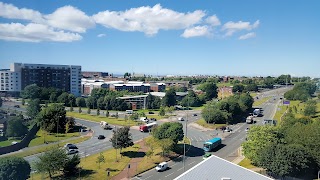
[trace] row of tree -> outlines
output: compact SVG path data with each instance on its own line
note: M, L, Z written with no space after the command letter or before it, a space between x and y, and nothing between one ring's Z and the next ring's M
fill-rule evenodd
M247 141L243 145L244 155L251 160L252 164L253 164L266 169L273 174L277 176L295 176L293 177L304 175L315 175L320 166L320 154L319 150L320 144L320 119L313 120L308 117L299 118L295 118L293 114L289 113L283 118L280 126L254 126L251 128L247 137ZM306 176L301 178L307 178Z
M311 97L315 92L317 87L314 83L308 82L305 82L301 83L297 83L292 90L288 91L284 94L284 97L289 100L299 100L305 102L309 99L311 98Z
M236 94L220 101L212 101L208 102L204 109L202 111L202 116L207 123L219 123L217 124L227 123L231 124L236 123L240 120L250 111L251 111L254 100L253 99L248 93L244 93L240 94Z

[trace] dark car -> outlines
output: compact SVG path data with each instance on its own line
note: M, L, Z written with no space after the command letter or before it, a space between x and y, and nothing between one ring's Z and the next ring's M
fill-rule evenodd
M148 114L154 114L154 112L150 111L149 110Z
M222 126L221 125L220 130L226 130L227 127L226 126Z
M100 135L99 134L98 139L105 139L105 136L104 135Z
M157 119L155 118L150 118L151 121L157 121Z
M197 116L197 114L193 114L193 116Z
M14 105L15 108L20 108L20 106L18 105Z
M73 144L68 143L64 145L64 148L69 149L78 149L78 147L77 146Z

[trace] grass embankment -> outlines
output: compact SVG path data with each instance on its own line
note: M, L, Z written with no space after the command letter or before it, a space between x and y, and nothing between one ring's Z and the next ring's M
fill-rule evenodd
M208 124L204 119L200 119L197 121L195 122L201 126L205 127L206 128L214 129L219 128L223 126L226 126L226 124Z
M252 165L250 160L248 158L244 158L238 165L242 166L243 167L249 169L256 168L256 166Z
M29 147L35 146L39 145L44 144L44 141L51 143L67 139L74 137L78 137L80 136L79 132L68 133L66 134L61 134L59 133L57 137L56 135L58 134L54 133L48 133L40 129L37 133L35 138L30 142Z
M12 142L19 142L22 140L14 139L8 139L10 140L1 141L0 143L0 147L3 147L12 145Z
M137 124L137 122L127 119L129 120L127 120L119 118L117 119L113 117L106 117L98 116L90 114L86 114L75 112L67 112L67 116L71 116L75 118L85 119L86 120L98 122L105 121L109 123L110 124L114 125L129 126L133 126Z
M33 149L25 150L22 152L15 153L7 156L24 157L40 153L44 152L53 147L58 145L62 147L63 146L67 143L69 143L76 144L87 140L91 138L91 137L86 136L84 137L80 137L77 139L72 140L63 142L56 144L50 144L46 146L40 147Z
M254 101L253 106L253 107L257 107L269 100L271 97L262 97L264 98Z

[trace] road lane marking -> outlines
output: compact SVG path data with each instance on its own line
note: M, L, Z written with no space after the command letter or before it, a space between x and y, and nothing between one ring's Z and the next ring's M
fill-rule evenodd
M196 162L194 161L188 164L189 165L190 165Z
M145 178L146 179L147 179L153 176L154 175L151 175Z
M169 174L164 177L167 177L171 175L175 173L173 172Z
M184 168L181 168L176 171L179 171L183 169Z

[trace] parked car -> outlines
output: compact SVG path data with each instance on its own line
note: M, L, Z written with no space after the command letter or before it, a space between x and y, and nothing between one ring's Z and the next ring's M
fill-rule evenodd
M193 114L192 116L197 116L197 114Z
M162 171L163 171L167 169L168 167L168 163L167 162L163 162L159 164L158 164L155 169L157 170L155 171L159 171L157 172Z
M178 120L180 121L184 121L184 118L183 117L179 117Z
M77 153L80 152L76 149L69 149L67 150L66 151L66 152L68 155Z
M205 153L207 154L203 155L203 159L205 159L211 156L213 154L209 153Z
M105 136L104 135L100 135L99 134L98 139L105 139Z
M70 143L68 143L64 145L64 148L67 149L77 149L79 148L75 145Z
M226 127L225 131L227 132L231 132L233 130L231 128L227 127Z
M150 118L151 121L157 121L157 119L155 118Z
M222 126L221 125L220 130L226 130L226 126Z
M140 117L140 121L142 121L146 123L148 123L150 121L146 118L148 117Z
M14 105L15 108L20 108L20 106L18 105Z
M154 112L150 111L149 110L148 114L154 114Z

